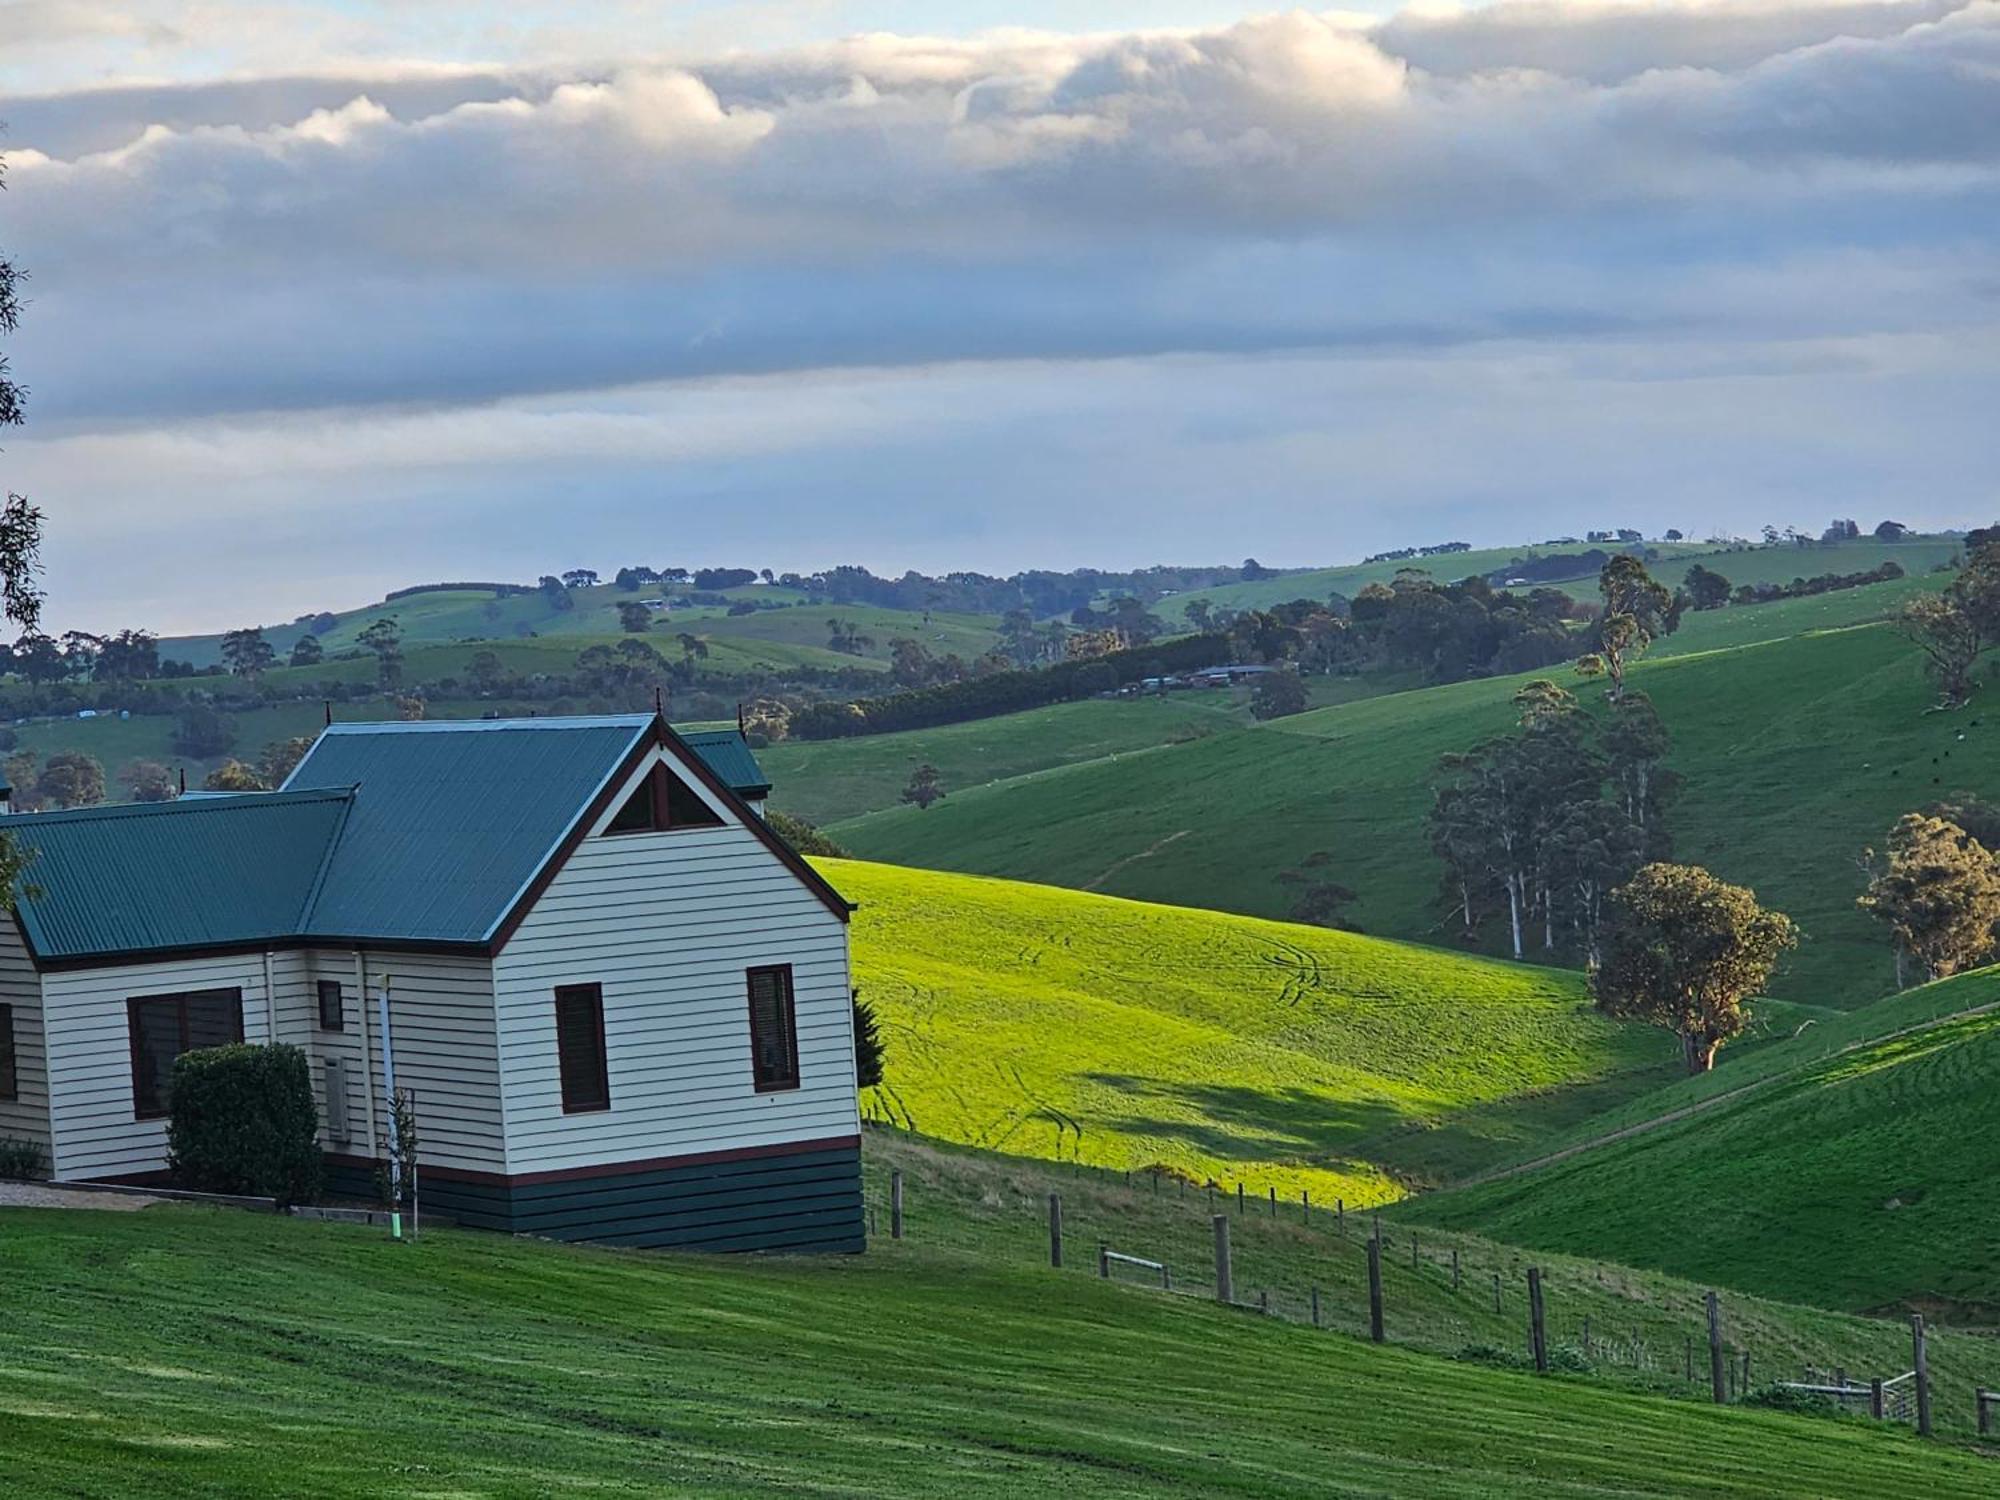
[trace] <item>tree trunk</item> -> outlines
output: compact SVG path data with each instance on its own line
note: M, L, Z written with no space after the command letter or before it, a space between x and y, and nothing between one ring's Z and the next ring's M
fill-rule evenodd
M1521 900L1519 877L1510 873L1505 880L1508 897L1513 957L1518 961L1523 957Z
M1685 1067L1688 1075L1697 1075L1712 1071L1721 1042L1704 1034L1684 1033L1681 1037Z

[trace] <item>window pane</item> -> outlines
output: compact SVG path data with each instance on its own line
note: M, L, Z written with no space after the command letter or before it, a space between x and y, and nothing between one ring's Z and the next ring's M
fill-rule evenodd
M760 1089L792 1087L798 1084L798 1073L790 969L782 966L747 971L754 1084Z
M643 780L606 827L606 834L620 834L654 830L656 824L650 780Z
M720 826L722 820L695 791L670 772L663 772L667 787L668 827L673 828Z
M320 980L317 987L318 993L319 1025L323 1030L342 1030L344 1024L342 987L338 980Z
M601 992L598 986L565 986L556 990L556 1016L558 1059L563 1110L572 1111L608 1108L609 1101L602 1018Z
M241 1041L243 1037L240 992L232 989L190 992L186 997L187 1015L187 1048L191 1050L220 1046Z
M133 1060L135 1112L142 1116L162 1115L167 1109L168 1082L172 1060L180 1051L181 1004L179 996L163 996L131 1002L130 1021Z

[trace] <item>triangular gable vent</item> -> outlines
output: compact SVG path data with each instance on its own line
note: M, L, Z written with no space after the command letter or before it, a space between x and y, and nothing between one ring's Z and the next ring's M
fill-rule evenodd
M604 829L606 836L684 828L720 826L724 820L691 788L663 763L656 762Z

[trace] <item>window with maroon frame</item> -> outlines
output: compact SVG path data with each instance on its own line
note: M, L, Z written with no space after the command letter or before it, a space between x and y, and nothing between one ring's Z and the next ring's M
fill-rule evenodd
M792 969L790 965L753 968L747 971L747 983L754 1084L758 1093L796 1088L800 1080Z
M642 781L606 826L606 835L652 832L683 828L720 826L723 821L696 792L662 762L656 762Z
M562 1107L565 1113L600 1111L610 1107L601 987L594 983L558 987L555 991L555 1014Z
M221 988L137 997L127 1000L135 1120L162 1118L169 1113L172 1065L180 1053L243 1041L241 989Z

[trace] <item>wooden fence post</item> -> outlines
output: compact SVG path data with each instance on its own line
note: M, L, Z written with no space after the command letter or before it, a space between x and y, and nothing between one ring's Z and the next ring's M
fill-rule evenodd
M1233 1302L1233 1278L1232 1274L1229 1217L1225 1214L1218 1214L1212 1218L1214 1241L1216 1300L1227 1305Z
M1684 1379L1690 1383L1694 1378L1694 1361L1692 1335L1685 1335Z
M1990 1436L1992 1420L1991 1413L1993 1404L2000 1399L2000 1393L1976 1387L1976 1422L1978 1435L1982 1437Z
M1261 1313L1268 1315L1270 1309L1269 1304L1269 1294L1267 1289L1259 1292L1259 1309Z
M1746 1347L1742 1352L1742 1367L1739 1388L1741 1394L1747 1397L1751 1388L1751 1351Z
M1370 1308L1370 1334L1372 1342L1383 1343L1385 1338L1381 1256L1382 1246L1378 1219L1375 1234L1369 1239L1367 1254Z
M1049 1259L1052 1268L1061 1269L1063 1262L1062 1235L1062 1208L1059 1194L1052 1192L1048 1196L1049 1244Z
M1109 1279L1110 1275L1109 1249L1107 1243L1100 1242L1098 1260L1099 1274L1101 1279Z
M1240 1217L1244 1211L1244 1189L1243 1184L1239 1182L1236 1189L1237 1201L1237 1212Z
M1917 1432L1921 1437L1932 1436L1932 1416L1925 1327L1921 1314L1914 1314L1911 1319L1916 1397Z
M1726 1404L1727 1400L1720 1308L1718 1294L1711 1290L1706 1295L1706 1309L1710 1354L1711 1395L1714 1404Z
M1876 1377L1870 1380L1870 1416L1877 1421L1883 1420L1885 1416L1885 1399L1884 1382L1882 1378Z
M1336 1227L1337 1233L1344 1238L1344 1198L1336 1198Z
M1302 1223L1309 1226L1311 1221L1311 1211L1309 1190L1301 1189Z
M1546 1340L1544 1303L1541 1270L1531 1266L1527 1272L1530 1321L1530 1340L1533 1363L1538 1373L1546 1373L1549 1368Z
M893 1240L900 1240L903 1236L903 1180L902 1173L900 1169L892 1171L891 1186L891 1231Z
M1269 1206L1268 1211L1271 1217L1275 1218L1276 1214L1276 1197L1275 1186L1273 1185L1267 1188L1269 1199Z
M1582 1354L1588 1360L1592 1354L1592 1345L1590 1320L1587 1316L1582 1319L1581 1331Z
M1496 1315L1501 1314L1503 1310L1502 1300L1503 1296L1502 1279L1501 1273L1496 1271L1492 1275L1493 1308Z
M1311 1324L1316 1328L1322 1327L1322 1323L1319 1288L1313 1284L1310 1293ZM1983 1400L1980 1408L1983 1417L1985 1406Z
M1410 1245L1411 1267L1413 1271L1418 1270L1418 1236L1412 1231L1410 1239Z
M1458 1249L1453 1248L1451 1258L1452 1289L1455 1293L1460 1290L1461 1282L1460 1253Z

